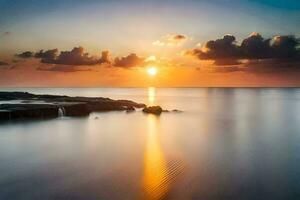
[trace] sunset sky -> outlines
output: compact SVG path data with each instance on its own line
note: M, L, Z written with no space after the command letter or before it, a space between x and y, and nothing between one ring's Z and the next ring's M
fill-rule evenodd
M299 48L300 26L300 0L187 0L183 1L169 0L139 0L134 1L122 0L101 1L97 0L0 0L0 87L16 86L21 87L38 86L42 87L93 86L134 87L158 86L162 87L233 86L300 86L300 57ZM155 69L157 73L149 73L149 68Z

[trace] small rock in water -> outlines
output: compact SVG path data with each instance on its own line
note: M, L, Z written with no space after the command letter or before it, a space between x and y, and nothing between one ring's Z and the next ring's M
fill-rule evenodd
M183 111L175 109L173 109L172 112L183 112Z
M143 110L144 113L149 113L157 115L160 115L162 113L163 109L159 106L148 106L150 107L145 107Z

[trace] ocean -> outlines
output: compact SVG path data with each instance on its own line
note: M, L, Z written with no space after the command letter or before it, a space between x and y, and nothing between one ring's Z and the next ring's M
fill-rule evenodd
M293 88L160 88L148 87L150 88L2 88L0 91L25 91L37 94L56 94L74 96L105 97L131 100L149 105L159 105L166 109L177 109L183 112L163 113L159 116L143 113L139 110L129 113L121 111L92 113L87 117L62 117L46 120L31 120L0 123L0 199L7 200L59 199L78 200L102 199L107 200L152 200L245 199L300 199L300 89Z

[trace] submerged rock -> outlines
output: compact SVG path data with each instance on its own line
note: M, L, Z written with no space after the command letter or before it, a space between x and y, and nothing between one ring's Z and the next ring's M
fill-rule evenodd
M184 112L182 110L174 109L171 111L174 112L179 113Z
M183 111L176 109L172 109L174 110L164 110L161 112L171 113L169 112L175 113L179 113L183 112Z
M145 113L149 113L157 115L160 115L163 111L163 109L159 106L148 106L150 107L145 107L142 111Z

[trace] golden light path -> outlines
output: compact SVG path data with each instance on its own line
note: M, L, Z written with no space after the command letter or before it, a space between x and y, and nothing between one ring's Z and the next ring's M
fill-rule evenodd
M169 189L169 183L168 170L167 165L162 149L159 137L160 135L159 122L159 118L154 115L147 115L147 126L146 147L144 155L144 172L143 179L144 199L149 200L155 200L162 199L167 193ZM155 87L148 87L148 102L151 106L155 103L156 91Z
M180 160L176 159L168 160L167 163L162 147L160 137L162 134L160 127L160 120L159 116L148 114L147 119L146 145L144 155L144 167L142 183L143 185L143 200L161 200L165 198L170 193L172 186L179 174L183 173L184 166ZM148 105L156 105L156 87L148 87Z
M148 104L151 106L155 104L156 96L156 88L154 87L148 87Z
M148 115L147 122L147 131L146 146L144 158L144 174L143 178L144 198L146 200L157 200L161 199L168 193L169 187L169 181L167 164L163 154L159 137L158 120L157 116L153 115Z

